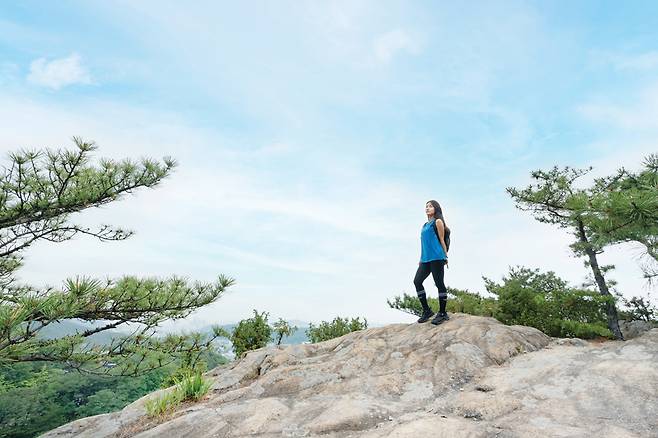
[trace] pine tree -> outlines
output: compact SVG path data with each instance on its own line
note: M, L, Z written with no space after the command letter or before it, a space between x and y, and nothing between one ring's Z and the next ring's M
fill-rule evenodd
M298 326L292 326L286 321L282 318L278 318L280 319L273 324L274 338L276 345L280 345L282 341L283 337L287 337L291 336L298 330Z
M647 262L643 267L644 275L649 281L658 278L658 154L651 154L643 160L643 169L638 172L631 172L621 167L614 176L596 179L595 184L597 194L592 200L591 209L594 214L588 215L586 219L589 226L593 233L593 239L598 246L611 245L626 242L636 242L644 245Z
M80 234L92 236L102 241L121 241L131 236L133 232L106 225L93 229L70 223L71 215L89 208L105 205L139 189L156 187L176 166L175 160L165 157L162 163L144 158L138 163L127 159L119 161L101 159L98 164L90 163L90 155L98 146L74 136L75 150L28 150L10 154L11 165L2 168L0 176L0 363L32 362L36 361L59 362L84 371L129 375L135 375L173 362L177 357L208 349L212 340L197 334L157 337L154 330L162 321L183 318L195 310L218 299L227 288L234 284L233 279L220 274L214 283L193 282L175 277L167 279L126 277L104 280L82 277L66 280L62 288L40 288L19 282L15 275L22 264L22 253L36 241L65 242ZM91 323L90 328L74 335L45 340L37 335L42 329L59 321L76 319ZM128 324L133 330L131 335L118 338L107 345L95 346L87 341L91 335ZM216 329L214 336L222 335L221 330Z
M548 171L537 170L530 174L536 182L521 190L511 187L506 188L508 193L514 200L518 209L531 212L537 221L556 225L570 230L575 238L575 242L569 246L576 255L585 257L585 265L591 269L595 283L601 295L609 298L606 302L606 310L608 327L617 339L624 339L619 327L617 311L614 300L604 276L613 266L600 266L596 255L603 253L603 248L609 244L598 238L590 220L595 213L592 208L593 201L601 196L605 189L601 184L595 184L590 188L577 188L574 183L580 178L590 172L593 168L581 169L575 169L568 167L560 169L556 166Z

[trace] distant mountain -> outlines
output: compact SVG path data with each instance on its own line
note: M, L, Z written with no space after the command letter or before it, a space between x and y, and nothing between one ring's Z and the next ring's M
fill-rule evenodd
M63 320L58 322L52 323L40 330L37 337L43 339L51 339L73 335L77 333L82 333L90 329L103 326L103 323L91 323L79 320ZM85 340L92 345L101 345L108 344L114 339L119 337L126 336L126 333L115 329L111 329L100 332L90 336Z
M79 320L64 320L59 322L50 324L40 331L38 337L42 339L50 339L72 335L86 331L104 325L101 323L91 323ZM306 335L306 331L310 325L307 322L295 320L287 322L292 326L296 326L297 330L291 336L282 338L282 345L288 345L308 343L309 339ZM126 335L130 332L113 329L97 333L87 338L87 343L91 345L100 345L109 344L112 340ZM213 343L219 354L229 359L234 359L233 347L231 341L226 338L218 338ZM207 334L212 334L212 325L207 325L191 330L185 330L188 332L192 331ZM234 323L219 326L230 334L238 324ZM273 341L267 345L274 345Z

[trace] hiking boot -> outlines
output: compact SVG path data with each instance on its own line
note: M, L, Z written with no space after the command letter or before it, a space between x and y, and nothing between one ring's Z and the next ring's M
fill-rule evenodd
M443 312L443 313L440 312L436 314L436 316L432 319L431 323L435 325L438 325L450 319L447 313Z
M427 309L428 310L424 310L422 315L421 316L417 321L419 323L423 323L427 321L433 316L433 312L431 310Z

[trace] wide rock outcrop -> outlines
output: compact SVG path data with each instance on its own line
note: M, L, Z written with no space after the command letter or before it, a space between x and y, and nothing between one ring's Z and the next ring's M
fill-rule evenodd
M268 347L248 353L244 358L208 372L214 383L209 395L198 403L184 406L164 420L154 421L144 416L144 400L160 395L161 391L149 395L116 412L78 420L47 433L45 437L237 437L246 436L283 437L321 436L334 437L493 437L558 436L641 437L658 436L658 328L630 341L594 343L577 340L551 339L536 329L522 326L506 326L493 319L455 314L451 320L438 327L427 324L396 324L356 332L323 343Z

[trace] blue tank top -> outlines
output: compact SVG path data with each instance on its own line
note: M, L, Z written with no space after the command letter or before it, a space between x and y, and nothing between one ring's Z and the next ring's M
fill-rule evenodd
M447 258L445 253L434 230L434 223L436 219L424 224L422 228L420 237L421 241L421 255L420 262L428 262L434 260L446 260Z

